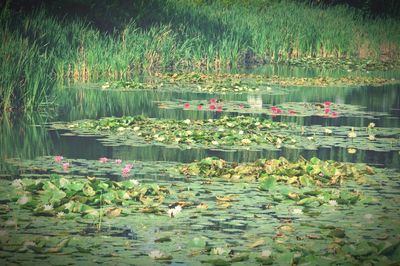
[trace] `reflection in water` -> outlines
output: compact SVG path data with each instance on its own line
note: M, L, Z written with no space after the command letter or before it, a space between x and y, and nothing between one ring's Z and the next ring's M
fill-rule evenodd
M33 114L31 115L27 115L23 117L16 117L4 116L0 121L0 174L6 174L15 173L15 169L4 163L5 162L14 158L34 158L38 156L48 155L52 153L53 143L50 138L48 131L45 127L46 119L38 114Z
M262 95L253 95L249 94L247 97L247 102L253 110L254 109L262 109L263 105Z
M226 101L246 101L255 109L262 108L263 104L275 105L286 102L320 102L329 101L364 106L366 111L388 112L389 116L373 119L358 117L339 117L335 119L328 119L318 116L303 117L289 116L281 116L271 117L275 121L293 122L300 125L353 126L366 127L370 122L374 122L378 127L400 127L400 87L388 86L377 88L366 87L362 88L285 88L285 93L278 95L256 94L208 94L184 91L173 92L169 91L106 91L98 90L98 85L86 85L76 88L60 89L57 93L58 100L57 105L56 117L50 119L37 116L12 119L2 119L0 126L0 132L1 162L14 157L32 159L37 156L61 154L70 158L77 158L96 159L103 156L107 157L151 161L174 161L189 162L209 156L217 156L230 161L252 161L261 157L270 158L284 156L294 161L300 156L307 158L317 156L323 159L332 159L341 161L360 162L365 162L393 167L400 167L398 152L385 152L359 151L353 155L348 154L346 150L338 148L322 149L315 151L291 150L284 149L280 151L239 151L201 150L196 149L186 150L163 148L158 146L138 147L106 147L94 137L77 137L62 135L66 132L48 131L43 125L52 121L70 121L82 119L95 119L106 116L143 115L165 119L204 119L217 118L228 114L215 112L177 109L159 109L154 101L166 101L179 99L192 100L207 100L211 98L217 98ZM0 169L2 173L10 171L4 164L0 164ZM262 117L268 117L265 113Z

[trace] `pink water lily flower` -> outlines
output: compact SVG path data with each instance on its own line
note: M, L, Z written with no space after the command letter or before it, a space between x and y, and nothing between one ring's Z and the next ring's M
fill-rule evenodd
M217 106L217 112L222 112L223 106Z
M189 109L190 105L189 103L185 103L184 105L184 109Z
M127 164L126 163L125 168L132 169L133 168L133 164Z
M329 108L325 108L324 110L325 114L327 114L331 111L330 110Z
M102 158L99 158L100 163L107 163L108 159L109 158L104 157L100 157Z
M123 177L127 177L129 174L131 170L131 168L126 167L122 169L122 175Z
M292 115L296 114L296 111L292 110L290 110L288 111L290 115Z
M211 103L216 103L216 99L214 98L212 98L208 101Z
M122 160L120 159L116 159L115 162L117 164L121 164L122 162Z
M331 115L332 118L336 118L337 117L337 113L336 112L332 112Z
M324 104L327 108L328 107L333 103L329 101L325 101Z
M242 105L241 103L239 106L240 109L243 109L244 107L243 103Z
M60 162L64 159L63 156L58 155L54 157L54 161L56 162Z
M210 110L215 110L216 109L215 105L211 105L209 106Z
M203 109L203 105L198 105L197 108L198 110L202 110Z
M70 165L67 161L66 163L63 163L63 169L66 173L69 169Z

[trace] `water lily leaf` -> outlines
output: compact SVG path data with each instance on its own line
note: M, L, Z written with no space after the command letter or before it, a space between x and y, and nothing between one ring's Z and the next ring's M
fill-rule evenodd
M228 202L236 201L237 195L230 194L228 195L223 196L221 195L216 195L216 197L217 201Z
M82 191L84 187L84 183L75 181L71 182L71 183L67 185L67 189L71 191L78 192L78 191Z
M105 212L108 217L113 218L111 217L116 217L120 216L121 212L122 212L122 208L114 207L113 207L106 209L106 211Z
M308 206L313 205L317 205L318 207L319 203L319 199L315 197L308 197L303 199L302 199L298 201L297 200L297 205L304 205Z
M336 229L331 230L330 235L331 236L339 238L344 238L346 235L344 230L339 228L334 228Z
M400 240L393 242L387 241L386 240L381 248L380 247L379 254L388 255L388 256L392 255L395 250L400 246Z
M231 265L231 262L223 259L218 258L218 259L205 260L201 262L206 263L213 265L214 266L227 266Z
M62 249L63 248L67 246L70 240L70 238L66 238L66 239L61 240L57 245L51 248L49 248L45 251L48 253L57 253L61 251Z
M255 242L248 245L250 248L254 248L264 245L266 243L264 239L259 239L255 241Z
M166 236L159 238L154 241L158 243L168 242L172 241L170 236Z
M272 257L258 256L255 258L257 262L258 262L262 265L272 265L273 263L274 262Z
M262 190L267 191L271 190L272 189L276 186L276 180L274 176L267 176L260 184L259 188Z
M234 254L231 259L231 262L241 262L249 260L249 255L247 254L242 254L238 253L240 254Z
M195 237L189 241L189 246L193 248L205 248L207 245L207 241L209 240L205 237Z
M96 193L96 192L90 185L86 183L84 186L82 192L83 190L84 195L91 197L95 195Z
M53 186L53 187L46 190L41 194L40 199L44 204L52 204L50 205L58 204L62 199L66 197L66 193L63 191Z

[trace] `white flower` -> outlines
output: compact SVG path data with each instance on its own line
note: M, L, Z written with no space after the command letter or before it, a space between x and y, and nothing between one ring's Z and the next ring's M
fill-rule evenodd
M181 139L182 138L175 138L175 142L179 143Z
M375 135L370 134L368 137L368 139L372 141L376 139Z
M56 215L57 218L63 218L65 215L65 213L63 212L58 212Z
M311 136L306 138L309 140L313 140L315 139Z
M243 135L244 134L243 130L241 130L237 133L240 135Z
M272 252L269 250L263 250L261 253L261 257L266 257L267 258L271 256Z
M292 212L294 214L303 214L303 213L302 209L293 209Z
M140 130L140 127L136 126L133 128L133 131L137 131Z
M174 217L182 211L182 207L179 205L178 204L175 208L169 209L167 213L168 213L168 216L172 218Z
M163 257L165 255L159 250L154 250L152 251L148 254L150 258L154 259L158 259Z
M53 210L53 206L51 204L47 204L42 207L44 207L44 211L52 211Z
M242 139L241 142L243 145L249 145L251 142L251 140L249 139Z
M229 122L226 124L228 127L234 127L234 124Z
M328 135L332 134L332 130L327 128L325 128L324 131L324 133Z
M217 131L222 132L226 130L222 127L221 127L217 129L219 130Z
M282 144L282 139L281 138L277 138L276 141L277 146L278 145Z
M191 120L189 119L187 119L183 121L185 124L189 125L191 122Z
M164 141L165 139L165 137L163 136L159 136L161 137L157 137L156 140L160 142Z
M212 141L211 143L214 145L218 145L219 144L218 141Z
M347 152L350 154L355 154L357 151L357 149L353 148L348 148Z
M23 205L27 203L29 201L29 197L28 197L24 195L23 196L19 198L17 202L19 205Z
M371 122L370 124L369 122L368 128L374 128L375 127L375 123Z
M211 251L212 254L217 255L222 255L226 253L227 255L228 251L229 250L219 247L215 247L217 248L213 248Z
M365 219L370 220L374 217L373 216L372 214L365 214L364 217Z
M273 89L271 87L267 86L266 89L267 91L271 91Z
M139 185L139 181L134 179L131 179L129 180L133 185L138 186Z
M193 132L189 130L185 132L186 136L190 136L194 133Z
M125 128L123 127L118 127L117 130L118 131L120 132L125 130Z
M73 204L73 202L71 201L67 202L69 203L64 204L64 209L68 209L68 210L72 208Z
M110 85L107 81L105 84L101 86L102 89L106 89L110 87Z
M354 132L354 128L352 128L352 130L348 133L348 137L350 138L354 138L358 136L357 135L355 131Z
M330 206L337 206L338 204L336 200L329 200L328 203Z
M11 185L14 187L18 188L22 188L23 187L21 179L17 179L13 180Z

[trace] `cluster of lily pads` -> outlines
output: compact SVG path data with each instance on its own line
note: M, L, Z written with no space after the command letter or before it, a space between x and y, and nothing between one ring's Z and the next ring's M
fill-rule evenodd
M210 93L249 93L254 92L270 94L281 94L284 87L297 86L313 86L324 87L328 86L332 87L345 86L378 86L390 84L397 84L399 81L375 77L358 76L356 77L315 77L311 78L297 77L268 76L249 74L241 74L213 73L207 74L192 72L184 72L180 73L172 73L166 74L156 73L154 77L148 77L143 82L133 81L125 81L107 82L101 86L104 89L137 90L153 90L157 89L170 90L187 90ZM280 88L275 88L272 86L279 86Z
M189 102L185 100L165 101L158 101L157 103L159 108L164 109L178 109L203 111L230 112L234 112L244 114L267 114L273 116L299 116L303 117L308 116L319 116L329 118L345 117L349 116L354 117L358 117L373 118L388 115L387 113L379 112L369 112L365 111L359 106L344 104L332 103L328 101L323 103L315 102L287 102L276 105L266 104L262 104L262 102L256 102L254 103L250 100L246 102L242 101L224 101L220 99L211 98L208 102L205 100L193 100Z
M66 124L54 124L54 128L73 130L82 134L89 133L106 134L109 140L122 141L126 144L130 143L129 140L137 144L145 144L158 143L166 145L189 147L224 147L232 149L239 147L256 147L265 146L271 148L276 146L280 146L284 143L293 144L297 142L295 138L288 135L284 136L278 133L273 134L271 132L274 128L278 132L283 128L296 127L293 125L272 121L254 117L246 117L242 116L232 117L224 117L219 119L199 120L160 120L148 118L141 116L134 117L125 117L117 118L113 117L96 120L84 120Z
M88 218L97 219L102 216L115 217L121 215L123 208L130 209L129 213L135 210L139 210L143 212L150 212L154 211L154 207L161 204L164 197L170 193L170 189L154 184L140 184L137 180L131 179L118 182L107 180L101 180L94 177L88 177L85 179L71 179L57 174L53 174L47 179L37 179L25 178L12 181L12 190L7 192L11 200L15 200L20 207L31 210L36 215L54 216L60 218L73 218L77 215L81 215Z
M357 238L345 223L336 221L342 212L351 220L353 211L362 216L348 223L353 224L362 221L364 227L387 221L374 213L378 203L364 195L362 184L355 189L353 183L373 185L380 170L365 165L323 161L315 158L290 162L283 158L268 160L262 159L249 163L239 163L227 162L213 156L193 163L175 166L189 181L163 186L160 181L146 184L132 179L118 182L92 177L81 179L71 178L66 175L52 175L48 178L23 178L12 181L2 180L0 209L4 226L0 229L2 249L0 253L6 255L10 252L20 252L22 257L57 254L85 254L88 258L99 257L101 261L111 257L113 261L131 254L132 260L140 264L151 264L155 261L199 261L213 265L228 265L239 262L250 264L279 264L337 262L354 264L370 262L383 263L394 263L400 259L397 254L400 249L400 241L390 234L370 235L369 241ZM50 238L31 237L22 232L47 232L44 227L34 227L35 221L21 216L31 213L51 230ZM79 227L78 231L66 238L64 231L58 232L51 221L56 221L58 228L65 222L68 226ZM106 167L108 163L103 158L92 162L93 166ZM91 220L96 222L97 233L90 233ZM108 239L112 242L111 249L99 244ZM374 214L364 213L363 205L370 206L368 210ZM46 156L49 165L54 165L54 159ZM319 221L319 216L331 224ZM73 160L68 160L73 165L79 165ZM189 226L190 233L183 230ZM151 226L159 228L156 232ZM118 236L110 238L107 234Z
M391 128L378 128L372 123L367 127L332 127L310 126L300 126L293 123L276 122L258 117L244 116L229 117L225 116L218 119L198 120L160 120L138 116L133 117L123 117L117 118L113 117L103 118L99 120L85 120L68 123L53 123L53 128L70 130L76 134L94 134L107 137L100 141L113 145L130 145L134 146L145 145L161 145L173 147L190 148L245 149L251 150L290 148L317 149L321 147L328 147L333 146L348 149L350 153L355 153L357 149L383 151L400 150L400 130Z
M193 84L207 84L211 87L214 83L222 88L227 87L234 88L235 85L242 84L252 84L258 86L264 86L268 90L268 85L293 86L316 86L320 87L329 86L358 86L367 85L376 86L395 83L397 81L376 77L361 76L351 77L312 77L308 78L302 77L287 77L272 75L274 76L269 76L250 74L238 74L220 73L204 74L192 72L188 73L181 73L159 74L156 75L160 80L174 84L188 83ZM226 92L230 90L226 88Z
M363 71L368 71L379 70L384 71L394 69L399 67L399 63L395 60L380 61L370 60L363 60L354 58L350 59L344 58L346 59L327 57L305 57L303 58L293 58L288 60L288 64L293 65L314 67L331 68L335 68L344 69L350 71L360 70Z
M303 159L291 163L284 158L268 160L262 159L249 163L229 163L221 159L210 157L194 163L182 166L179 171L187 177L198 176L206 178L221 178L225 180L236 182L248 182L255 181L259 182L259 189L272 193L276 192L274 195L274 200L280 201L284 198L295 200L297 205L306 205L315 204L319 205L324 203L333 205L342 204L354 204L360 197L360 193L356 191L351 192L330 190L323 190L320 188L332 187L336 187L347 180L351 180L361 184L367 182L367 176L374 174L373 168L363 165L354 165L331 161L322 161L317 158L312 158L308 161Z

